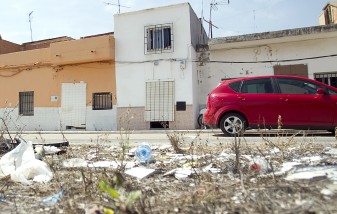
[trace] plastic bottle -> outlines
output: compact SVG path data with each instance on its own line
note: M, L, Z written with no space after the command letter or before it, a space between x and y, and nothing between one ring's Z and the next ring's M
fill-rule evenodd
M152 155L152 151L151 147L147 144L144 143L137 147L135 154L136 152L136 157L138 158L141 163L145 163L149 162L150 159Z

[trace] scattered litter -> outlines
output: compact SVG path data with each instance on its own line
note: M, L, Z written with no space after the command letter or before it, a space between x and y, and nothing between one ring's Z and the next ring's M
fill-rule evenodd
M333 156L337 156L337 148L335 148L327 147L323 153L324 154L330 155Z
M67 141L63 141L65 142L55 143L48 143L38 144L34 144L34 146L42 145L43 146L50 146L59 147L57 148L62 147L67 147L69 146L69 142Z
M312 164L317 163L319 163L322 159L322 157L320 156L313 156L309 157L303 157L302 156L301 161L306 162L308 162Z
M13 139L7 139L2 136L0 138L0 154L4 154L14 149L20 142L16 139L12 140Z
M7 200L6 200L4 195L2 194L0 194L0 201L8 204L14 204L14 203Z
M47 206L51 206L53 205L60 200L64 193L64 189L62 187L59 193L58 191L58 193L46 198L42 200L41 205Z
M266 174L270 169L269 163L265 158L255 157L254 157L249 164L249 172L258 172L260 174Z
M38 145L34 147L35 154L35 158L41 160L42 160L42 159L45 155L44 146L42 145Z
M337 166L312 166L308 167L305 167L296 169L291 173L290 173L286 176L285 180L292 181L300 180L317 179L322 179L327 178L329 179L335 183L337 183Z
M283 173L287 172L291 170L296 166L299 166L303 164L299 162L286 162L282 164L281 167L281 169L277 172Z
M138 146L135 152L136 156L141 163L148 163L152 155L152 150L150 146L151 145L145 144L147 143L143 143L139 146Z
M280 152L280 149L276 147L275 147L269 151L269 154L276 154Z
M209 164L208 166L204 167L203 171L207 172L208 171L212 173L220 173L222 171L219 167L218 169L215 164Z
M91 167L99 168L98 167L106 168L107 167L111 167L116 169L119 165L116 161L98 161L96 162L90 163L89 162L88 167L92 168Z
M334 192L329 189L325 189L327 188L323 189L319 192L322 194L328 196L334 195Z
M130 149L128 154L130 157L134 157L137 149L137 147L132 148Z
M174 175L177 170L178 169L173 169L163 174L163 176Z
M44 146L44 150L46 155L56 154L60 154L61 151L63 151L59 148L55 146Z
M162 151L165 150L171 149L173 147L171 145L167 144L160 146L158 149Z
M139 179L142 179L149 176L150 175L156 171L154 169L150 169L141 167L135 167L125 171L125 173L131 176L135 177Z
M63 166L68 168L77 167L86 167L88 166L88 162L86 160L79 158L70 158L72 159L67 159L63 161Z
M30 185L32 183L29 179L33 179L33 181L44 182L48 182L52 179L53 175L49 167L45 162L35 159L33 147L31 142L26 142L21 138L17 140L21 143L17 147L4 155L0 160L0 177L10 175L11 179L16 182L19 182L26 185Z
M191 162L187 162L183 164L183 166L184 168L189 167L194 167L198 164L197 163L193 161Z
M192 174L192 168L177 168L174 175L175 175L175 178L180 179L184 179L188 177Z

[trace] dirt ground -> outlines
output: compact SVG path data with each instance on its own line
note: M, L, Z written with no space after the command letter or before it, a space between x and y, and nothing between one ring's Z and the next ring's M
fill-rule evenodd
M178 136L173 136L171 145L157 146L152 146L152 157L149 163L142 164L134 155L134 148L128 148L128 142L123 142L119 145L112 145L108 143L85 146L69 146L64 148L67 152L57 155L46 155L41 159L47 163L54 174L52 180L46 183L39 183L35 182L31 185L25 185L11 181L9 176L0 179L0 213L93 213L273 213L337 213L337 179L332 176L337 175L337 155L328 151L336 149L337 145L322 145L311 142L294 142L291 136L285 141L277 137L269 138L259 138L262 144L246 144L243 138L233 138L233 143L229 145L220 142L208 144L206 139L198 139L188 144L180 141ZM313 174L312 178L285 179L299 169L307 168L332 167L332 175L327 175L315 174L315 170L307 170ZM124 172L130 168L140 166L155 171L144 178L138 179ZM268 172L252 168L252 160L258 157L262 160L268 160ZM66 160L86 161L87 166L77 167L64 166ZM295 161L302 164L285 172L281 172L282 164ZM89 167L93 163L113 163L119 162L119 166L99 167ZM54 201L48 204L42 200L59 193ZM185 173L179 175L178 170Z

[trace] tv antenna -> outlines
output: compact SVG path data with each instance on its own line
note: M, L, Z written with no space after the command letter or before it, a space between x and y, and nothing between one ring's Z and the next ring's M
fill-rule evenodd
M213 38L213 34L212 31L213 27L218 28L218 27L213 24L212 21L212 11L216 11L218 10L218 6L221 5L225 5L230 3L230 0L222 1L220 1L212 0L210 4L210 10L209 17L209 21L208 21L204 19L204 21L208 23L209 25L209 35L207 35L211 38Z
M34 11L31 11L28 16L29 16L30 29L31 37L31 41L33 41L32 30L32 24L31 26L32 19L32 15Z
M129 8L129 7L121 5L120 4L120 0L118 0L118 2L116 5L115 3L103 2L107 5L118 6L118 13L120 13L120 9L121 7L128 8Z

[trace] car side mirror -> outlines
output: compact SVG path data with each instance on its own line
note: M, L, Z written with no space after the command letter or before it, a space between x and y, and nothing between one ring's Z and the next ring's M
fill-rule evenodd
M318 88L317 91L318 94L321 95L326 95L327 94L325 90L322 88Z

